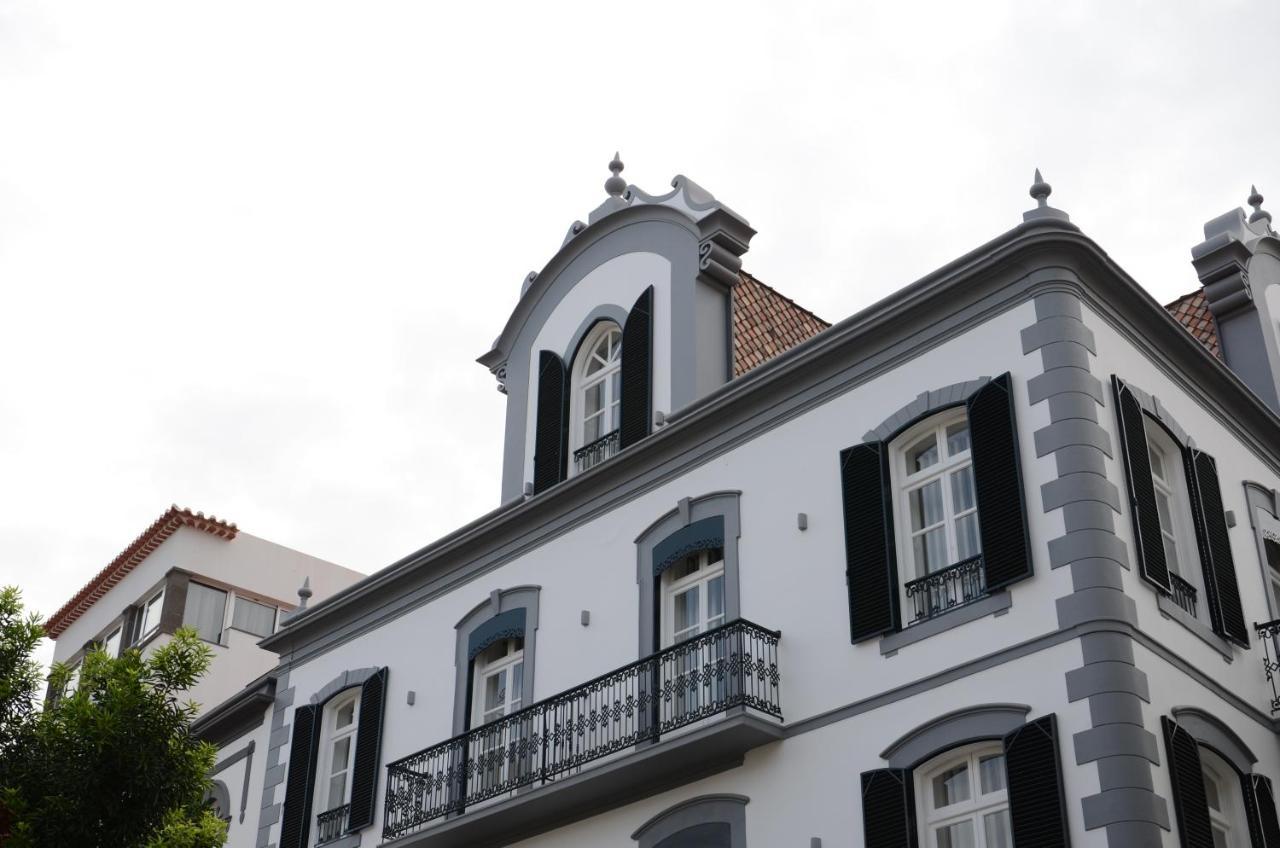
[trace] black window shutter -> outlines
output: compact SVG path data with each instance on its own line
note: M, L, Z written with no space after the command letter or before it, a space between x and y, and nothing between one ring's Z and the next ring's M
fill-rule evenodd
M847 583L852 643L896 630L899 625L899 600L887 451L883 442L871 442L844 449L840 456L846 548Z
M1197 742L1188 732L1167 716L1162 716L1161 720L1169 767L1175 814L1182 848L1212 848L1213 840L1206 793Z
M350 809L347 829L352 832L373 824L379 771L386 684L388 669L384 667L363 682L359 710L359 725L356 732L356 745L352 776Z
M563 361L556 353L544 350L539 354L539 366L537 408L535 431L534 476L534 493L542 492L566 478L567 467L568 437L568 399L567 371Z
M1126 384L1113 374L1112 380L1120 438L1120 450L1125 470L1130 509L1134 526L1136 554L1141 574L1149 581L1167 592L1171 588L1156 503L1143 412L1140 403Z
M305 848L308 841L313 793L317 738L320 727L319 708L313 705L304 705L295 709L282 817L280 848Z
M865 848L915 848L918 844L917 826L915 820L913 782L909 771L898 769L881 769L861 773L864 840Z
M1006 372L981 387L968 398L967 403L977 507L987 586L992 591L1032 575L1032 568L1011 376Z
M1266 776L1255 774L1240 775L1252 848L1280 848L1280 821L1278 821L1271 781Z
M652 416L651 384L653 287L649 286L640 296L629 313L622 331L620 380L621 384L619 447L625 448L639 441L649 434Z
M1189 447L1183 451L1188 485L1207 597L1212 624L1215 631L1247 648L1249 644L1246 624L1229 539L1216 464L1213 456Z
M1051 714L1022 725L1003 738L1012 834L1015 845L1042 848L1066 848L1070 843L1062 775L1058 750L1056 718Z

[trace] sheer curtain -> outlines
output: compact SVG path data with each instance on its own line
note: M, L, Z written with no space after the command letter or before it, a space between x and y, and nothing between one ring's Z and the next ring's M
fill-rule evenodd
M193 582L188 585L184 615L184 625L196 628L201 639L216 643L220 643L225 616L226 592Z
M233 613L232 626L236 628L261 637L268 636L274 632L276 608L240 597L236 597Z

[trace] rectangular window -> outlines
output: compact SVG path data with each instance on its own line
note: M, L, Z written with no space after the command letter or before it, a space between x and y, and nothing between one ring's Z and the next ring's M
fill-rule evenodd
M147 601L143 613L143 619L139 634L139 641L149 636L156 631L159 627L164 598L164 591L163 589Z
M274 632L276 616L276 607L237 596L235 600L231 627L262 637L270 635Z
M121 638L122 632L121 628L116 628L106 639L103 646L107 655L114 658L118 656L120 651Z
M192 582L188 587L183 620L184 625L196 628L201 639L209 642L220 643L224 624L227 592Z

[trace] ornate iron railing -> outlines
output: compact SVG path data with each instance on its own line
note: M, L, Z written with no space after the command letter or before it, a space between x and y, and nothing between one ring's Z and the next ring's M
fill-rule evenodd
M645 742L656 741L663 734L736 707L748 707L781 719L777 646L780 634L739 619L388 765L383 839L402 837L445 815L463 812L466 807L536 783L545 783L577 771L590 762Z
M318 814L316 818L317 832L317 845L321 845L339 838L346 833L349 818L350 804L345 804L341 806Z
M616 429L575 451L574 456L575 468L578 473L583 472L606 460L618 452L620 445L620 431Z
M1176 574L1169 572L1172 600L1192 617L1196 616L1198 593L1197 588Z
M1280 672L1280 619L1260 624L1255 622L1254 626L1263 648L1263 664L1265 677L1271 687L1272 695L1270 708L1272 712L1280 712L1280 686L1278 686L1277 676Z
M905 584L905 592L914 614L907 624L915 624L986 596L985 569L982 557L978 555Z

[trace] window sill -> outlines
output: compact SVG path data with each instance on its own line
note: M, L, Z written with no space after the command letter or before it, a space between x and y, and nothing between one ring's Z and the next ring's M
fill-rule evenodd
M938 615L922 622L882 637L880 641L880 653L886 657L892 656L902 648L964 624L990 615L997 616L1006 613L1012 604L1011 591L1004 590Z
M361 842L361 836L359 832L349 833L335 839L320 844L319 848L358 848Z
M1159 611L1164 618L1171 619L1178 622L1211 647L1220 653L1227 663L1232 662L1234 658L1231 643L1216 633L1206 624L1188 613L1170 598L1161 593L1157 593L1157 600Z

